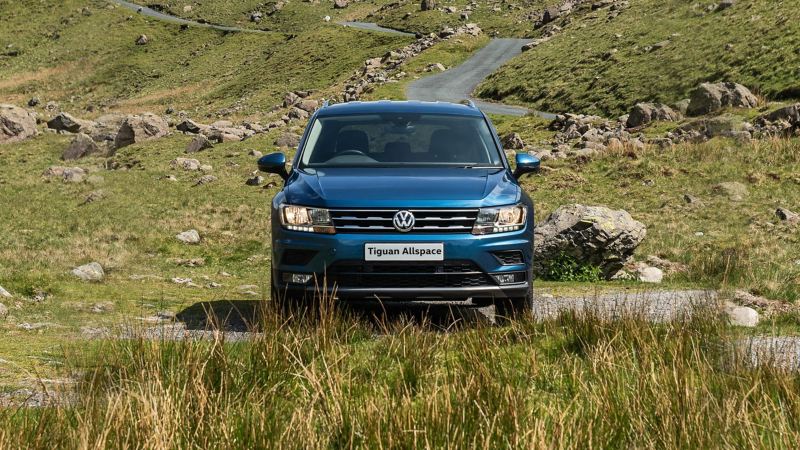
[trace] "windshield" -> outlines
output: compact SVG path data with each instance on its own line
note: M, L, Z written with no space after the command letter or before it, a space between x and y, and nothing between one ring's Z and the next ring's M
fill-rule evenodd
M320 168L327 167L383 167L406 166L502 167L501 158L488 125L482 117L426 114L365 114L355 115L320 117L316 120L311 129L300 160L300 167Z

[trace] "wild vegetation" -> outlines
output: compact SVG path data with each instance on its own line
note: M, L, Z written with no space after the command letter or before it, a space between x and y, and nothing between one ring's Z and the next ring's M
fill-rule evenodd
M261 335L248 343L230 343L221 335L212 340L182 342L133 339L100 343L91 357L69 352L70 364L81 373L73 402L36 410L5 410L0 413L0 446L34 448L131 446L153 448L187 447L392 448L545 448L628 447L685 448L792 448L800 438L800 377L767 367L751 368L725 338L725 328L710 311L665 325L654 325L634 316L612 323L593 315L568 315L543 323L524 321L502 328L480 327L445 333L398 318L392 322L371 321L324 307L316 318L285 323L268 318L261 326Z
M548 26L561 25L564 29L547 42L528 51L488 78L477 90L481 97L523 104L539 110L557 112L571 111L614 117L627 113L636 102L649 101L671 104L688 97L689 92L702 82L735 81L772 100L797 99L800 95L799 73L800 59L800 11L783 3L764 0L737 2L730 8L720 10L715 2L682 2L651 0L633 0L617 17L609 18L610 8L591 11L588 2L566 19L559 19Z

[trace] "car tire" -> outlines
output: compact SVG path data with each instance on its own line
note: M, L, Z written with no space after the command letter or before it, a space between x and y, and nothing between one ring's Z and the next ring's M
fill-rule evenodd
M531 313L533 302L533 291L531 288L525 296L502 299L495 301L495 319L497 323L506 323L512 320L516 320L524 318Z

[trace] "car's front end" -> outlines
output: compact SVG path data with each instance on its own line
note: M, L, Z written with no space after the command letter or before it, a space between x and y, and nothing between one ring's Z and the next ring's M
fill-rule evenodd
M389 158L383 153L361 151L343 156L369 156L371 164L331 164L314 166L313 161L304 165L302 155L295 159L285 187L272 201L272 271L273 289L277 295L293 298L309 297L326 290L343 300L406 301L471 301L475 304L485 304L500 300L524 300L530 297L532 280L533 204L518 184L500 148L496 135L492 131L490 138L498 156L480 164L439 164L447 155L432 159L438 164L371 163L372 158ZM425 128L419 123L412 133L421 134ZM320 133L312 128L304 137L301 152L309 134ZM393 125L392 138L403 132ZM403 156L417 160L428 156Z

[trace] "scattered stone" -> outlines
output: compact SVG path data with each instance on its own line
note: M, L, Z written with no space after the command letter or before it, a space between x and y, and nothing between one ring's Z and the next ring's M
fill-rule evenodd
M625 211L619 210L615 211L605 207L574 204L561 206L535 228L534 249L534 272L541 274L546 272L546 266L549 261L557 261L565 256L573 259L580 264L598 266L604 278L611 279L625 264L646 235L646 229L643 224L635 220Z
M246 181L246 185L249 186L258 186L264 183L264 177L260 176L255 176L251 178L250 178Z
M759 319L759 315L757 311L749 307L739 306L732 304L726 304L724 309L727 315L728 315L729 323L734 326L749 327L754 327L758 325Z
M177 130L182 132L195 134L199 134L204 130L208 128L208 126L204 125L197 124L197 123L189 119L185 119L179 123L176 127Z
M91 133L94 126L94 122L77 119L67 113L62 112L47 122L48 128L58 131L63 131L73 133L83 132L84 133Z
M704 204L701 199L698 198L689 194L684 194L683 199L687 204L699 206L703 206Z
M187 244L196 244L200 243L201 239L198 231L194 229L191 229L180 233L175 236L180 241Z
M213 148L213 145L205 135L199 134L190 141L185 151L187 153L194 153L199 152L203 150Z
M169 131L169 125L166 120L159 116L151 113L143 113L145 114L129 116L124 119L114 140L114 146L118 149L132 144L159 138L167 135Z
M296 106L300 109L310 114L316 111L320 104L315 100L306 99L299 102Z
M105 198L105 193L102 191L93 191L88 195L80 205L81 206L101 200Z
M38 133L35 115L22 108L12 105L0 104L0 144L18 142L34 136Z
M732 201L743 201L748 194L748 189L744 184L737 182L724 182L713 186L711 191L717 194L727 196Z
M216 176L210 175L204 175L197 180L194 186L199 186L209 184L217 180Z
M90 311L93 313L103 313L107 312L112 311L114 307L113 303L109 302L99 302L101 303L96 303L91 307Z
M40 99L37 97L33 97L28 101L27 105L32 108L38 106L40 103Z
M720 11L733 7L735 4L735 0L721 0L718 6L717 5L717 10Z
M3 319L7 317L8 313L8 308L2 303L0 303L0 319Z
M149 43L149 39L146 35L142 34L136 39L135 44L138 45L145 45Z
M796 223L800 223L800 215L785 208L778 208L775 213L778 218L782 221L792 224Z
M102 151L95 141L89 136L79 132L73 139L67 149L62 153L62 160L68 161L80 159L90 155L102 153Z
M42 176L46 178L60 178L63 182L76 183L83 182L86 175L86 171L83 168L75 167L51 166L43 172Z
M248 155L253 157L260 158L263 156L262 152L255 150L250 150L250 151L248 154Z
M503 148L517 150L522 149L526 146L524 142L518 133L509 133L504 136L501 140Z
M439 63L433 63L426 66L425 71L428 72L437 71L442 72L446 71L446 67L443 64Z
M263 14L259 11L255 11L251 13L250 17L250 21L255 23L259 23L261 22L263 18Z
M649 266L641 268L638 272L638 277L639 281L647 283L661 283L663 279L664 274L662 270L658 268Z
M654 255L648 255L645 261L648 265L661 269L665 274L669 274L682 273L688 272L688 267L684 264L679 263L670 261L659 257Z
M435 0L422 0L420 6L420 10L423 11L431 11L436 9L436 4Z
M195 258L183 259L179 258L172 261L179 266L190 267L201 267L205 265L206 261L202 258Z
M681 115L668 106L663 104L651 103L637 103L629 114L627 119L626 126L630 128L635 128L649 123L655 121L677 121L681 119Z
M1 286L0 287L0 297L11 298L12 298L12 295L5 289Z
M758 99L753 95L749 89L740 84L729 82L722 83L703 83L691 93L690 102L687 109L687 114L691 116L696 116L708 114L718 111L725 107L746 108L754 108L758 106Z
M334 0L334 9L343 9L347 7L348 5L348 0Z
M181 169L187 171L196 171L201 169L201 163L196 159L178 157L170 162L170 167L173 169Z
M105 276L105 273L102 266L98 262L93 262L88 264L80 266L72 270L72 274L84 281L91 282L98 282L103 280Z
M279 147L284 148L296 148L299 144L300 140L300 136L289 132L285 132L275 140L274 144Z

